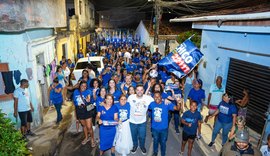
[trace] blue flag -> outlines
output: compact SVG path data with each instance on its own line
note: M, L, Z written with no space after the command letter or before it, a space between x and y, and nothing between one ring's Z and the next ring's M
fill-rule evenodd
M166 68L168 72L171 72L175 74L178 78L182 78L188 74L199 62L201 59L203 55L197 47L188 39L171 52L164 58L159 61L158 64L159 66L164 67Z

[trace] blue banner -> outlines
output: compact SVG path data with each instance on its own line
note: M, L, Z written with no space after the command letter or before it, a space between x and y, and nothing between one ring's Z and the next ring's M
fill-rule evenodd
M168 72L174 73L178 78L182 78L188 74L199 62L201 59L203 55L197 47L188 39L171 52L165 57L158 62L158 65L166 68Z

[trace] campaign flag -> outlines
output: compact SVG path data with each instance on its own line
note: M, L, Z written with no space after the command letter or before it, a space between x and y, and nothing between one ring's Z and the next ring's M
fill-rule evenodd
M158 62L158 65L166 68L168 72L171 72L175 74L178 78L182 78L188 74L199 62L201 59L203 55L197 47L188 39L171 52L165 57Z

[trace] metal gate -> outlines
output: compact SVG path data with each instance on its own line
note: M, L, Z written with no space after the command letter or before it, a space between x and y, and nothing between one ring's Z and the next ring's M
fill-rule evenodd
M255 131L260 134L262 134L263 129L265 122L265 112L267 112L268 106L270 103L270 67L260 65L244 61L231 58L230 61L228 76L227 81L226 90L231 93L234 97L234 99L240 99L244 96L242 92L243 88L249 88L250 98L248 105L247 118L247 126Z

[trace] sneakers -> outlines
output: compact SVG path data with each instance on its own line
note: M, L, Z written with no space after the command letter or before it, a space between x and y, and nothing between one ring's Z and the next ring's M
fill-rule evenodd
M215 142L211 142L207 145L210 147L212 147L214 143Z
M145 147L141 148L141 151L143 155L146 155L147 153L145 148L143 148Z
M135 154L136 153L137 147L134 146L131 151L132 154Z
M33 131L28 130L26 133L27 136L35 136L35 133L31 132Z
M179 129L176 129L176 134L179 135L180 133Z
M197 137L197 139L201 139L202 138L201 134L198 134Z

